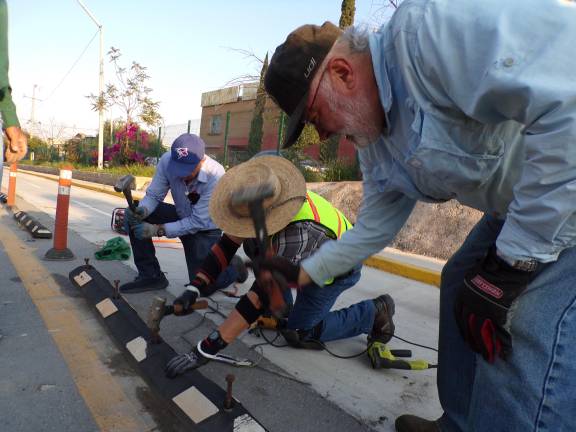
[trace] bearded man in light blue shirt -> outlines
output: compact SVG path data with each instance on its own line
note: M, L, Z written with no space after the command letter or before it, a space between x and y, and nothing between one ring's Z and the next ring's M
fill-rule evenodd
M276 259L263 265L305 285L312 279L317 285L347 270L388 245L404 224L417 201L442 202L452 199L486 213L443 270L441 284L438 388L444 415L434 422L408 415L397 418L396 427L399 432L458 431L576 431L576 400L571 392L576 386L576 146L576 2L567 0L485 1L405 0L385 27L373 34L352 27L342 34L333 24L303 26L291 33L272 58L265 80L267 91L290 116L285 146L294 143L306 122L315 125L322 139L334 134L344 135L357 146L363 177L364 199L355 226L338 241L325 245L296 269Z

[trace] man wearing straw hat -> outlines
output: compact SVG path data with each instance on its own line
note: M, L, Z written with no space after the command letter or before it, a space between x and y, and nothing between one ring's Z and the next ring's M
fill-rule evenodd
M273 254L296 264L327 242L337 239L352 226L342 213L320 196L307 190L303 176L293 164L284 158L266 155L254 158L229 170L222 178L214 190L210 204L210 213L213 220L225 233L214 246L187 290L174 301L175 314L187 314L198 297L211 295L215 290L214 282L242 243L248 256L253 259L261 252L255 250L255 230L248 208L232 205L234 194L243 188L263 184L272 184L274 193L272 197L264 201L265 221ZM360 277L360 265L347 272L330 280L322 287L312 283L300 289L294 302L290 290L281 291L288 309L284 336L291 345L303 348L319 348L319 343L366 334L372 339L387 342L393 335L394 302L388 294L357 303L339 310L330 311L340 294L357 283ZM270 292L256 281L246 295L242 296L224 323L203 340L189 353L178 355L167 364L166 375L173 377L204 364L211 359L218 359L217 354L260 317L270 305Z

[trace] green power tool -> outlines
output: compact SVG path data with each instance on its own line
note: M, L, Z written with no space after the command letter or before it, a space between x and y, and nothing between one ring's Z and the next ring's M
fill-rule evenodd
M426 361L418 359L414 360L408 360L404 358L411 357L412 354L410 350L390 350L384 343L377 341L373 341L369 343L367 351L369 357L373 368L376 369L390 369L413 370L424 370L437 367L436 365L432 365Z

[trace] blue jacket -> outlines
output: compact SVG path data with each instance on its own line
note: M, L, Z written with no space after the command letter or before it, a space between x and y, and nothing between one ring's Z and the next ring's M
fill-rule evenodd
M209 215L209 203L212 192L218 181L225 171L221 164L207 156L195 180L187 185L182 178L176 177L170 174L169 165L171 153L166 151L160 159L151 183L147 189L146 194L139 205L145 207L151 214L159 203L163 201L170 190L180 220L165 224L166 236L170 238L203 231L217 229ZM196 204L192 205L188 197L188 192L195 192L199 194L199 198Z
M388 127L377 142L359 151L363 179L364 197L356 225L338 241L325 244L318 253L303 262L303 267L317 284L352 267L355 263L384 248L402 227L417 201L440 202L455 199L463 204L505 219L496 247L505 255L515 259L535 258L542 262L555 261L562 249L576 245L576 57L573 46L576 39L576 3L570 0L405 0L388 23L370 37L370 50L381 103L386 113Z

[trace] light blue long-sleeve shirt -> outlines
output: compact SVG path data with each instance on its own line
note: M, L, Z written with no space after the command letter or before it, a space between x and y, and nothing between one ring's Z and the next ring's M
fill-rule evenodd
M456 199L463 204L506 219L497 241L498 250L512 259L536 259L542 262L555 261L562 250L576 244L576 52L573 46L576 41L576 3L570 0L405 0L387 25L369 37L369 45L381 103L386 114L388 126L378 141L359 151L364 190L363 201L355 226L338 241L325 244L318 253L303 262L302 266L317 284L350 269L356 264L389 244L406 221L416 201L437 202Z
M147 189L146 194L139 205L145 207L150 213L154 211L158 204L163 201L170 190L179 217L178 221L164 224L167 237L171 238L208 230L217 229L209 214L209 204L213 189L225 171L222 165L207 155L196 179L186 185L182 178L171 175L169 165L171 153L167 151L160 159L151 183ZM188 192L195 192L199 194L199 198L196 204L192 205L188 197Z

